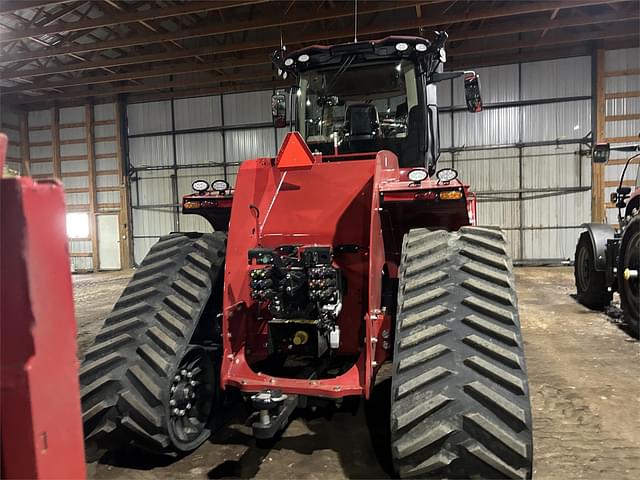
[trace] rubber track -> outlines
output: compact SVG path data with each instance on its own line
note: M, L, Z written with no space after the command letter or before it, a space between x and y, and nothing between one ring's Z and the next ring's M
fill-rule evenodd
M532 478L532 460L531 409L512 267L504 234L499 229L464 227L459 232L431 231L424 229L411 230L405 237L400 271L397 324L393 365L391 418L392 454L395 467L401 477L474 478Z
M226 246L226 234L221 232L210 234L188 234L175 233L163 237L153 246L108 316L81 364L80 375L83 422L88 451L93 452L121 447L131 442L159 452L185 449L190 446L173 444L167 432L165 405L170 382L217 282L221 282Z

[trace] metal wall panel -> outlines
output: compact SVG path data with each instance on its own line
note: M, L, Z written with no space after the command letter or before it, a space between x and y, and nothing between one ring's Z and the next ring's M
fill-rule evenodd
M140 264L152 246L158 241L159 237L148 238L134 237L133 241L134 251L134 260L136 264Z
M452 141L452 114L448 113L441 113L439 116L439 126L440 144L440 148L449 148L453 146Z
M460 147L467 146L513 144L519 141L520 133L518 107L511 107L507 108L492 109L473 114L466 111L458 112L454 112L454 139L455 145Z
M87 146L86 142L81 144L64 144L60 145L60 155L64 157L65 156L79 156L77 155L87 156L88 152Z
M31 175L49 175L53 176L53 162L39 162L37 163L30 163L30 171Z
M605 125L605 135L607 138L622 137L634 137L638 136L640 129L640 119L629 119L631 120L617 121L607 121Z
M89 180L87 176L81 176L77 177L76 176L72 177L63 177L62 181L65 188L88 188L89 184Z
M31 127L51 125L52 121L51 111L49 108L48 110L30 111L28 114L28 125Z
M95 138L116 136L116 128L115 123L111 125L96 125L94 128L94 136ZM112 142L97 142L100 143L114 143Z
M116 151L117 153L117 147L116 142L97 142L94 146L94 153L97 155L107 154L112 153L117 156Z
M30 158L33 159L48 158L52 158L52 146L46 146L34 147L30 146L29 148Z
M605 79L605 91L608 93L616 93L621 92L640 91L640 75L625 75L623 76L610 77Z
M522 107L523 123L523 132L522 141L527 142L550 140L574 139L583 137L591 131L591 103L588 99L583 101L554 103Z
M273 128L262 128L258 129L236 130L226 132L226 161L230 163L263 157L270 157L275 156L275 136Z
M609 50L605 51L605 71L627 70L640 68L640 49L639 47L625 49Z
M220 163L224 162L223 141L222 132L202 132L204 133L182 134L176 135L176 160L178 165L214 163Z
M177 99L174 101L175 117L175 126L176 130L209 127L216 127L222 125L221 106L220 96L203 97L182 99Z
M104 104L99 104L94 106L94 117L96 121L110 120L114 120L116 117L116 107L115 103L108 103Z
M86 127L77 127L67 128L60 126L59 132L60 140L64 140L85 139L86 137Z
M85 122L85 110L83 106L78 107L59 108L59 118L61 126L64 124L72 123Z
M100 158L95 160L96 164L96 171L115 170L118 168L118 160L115 154L114 154L113 158Z
M640 113L640 97L631 97L627 98L606 99L605 105L606 115L638 114Z
M29 132L29 140L31 143L40 142L52 142L52 133L50 129L48 130L35 130Z
M525 100L558 98L578 96L591 96L591 57L575 57L522 64L522 99Z
M88 160L68 160L61 162L61 173L74 172L88 172Z
M128 131L130 135L150 133L157 132L170 131L172 127L171 114L171 101L162 101L160 102L152 102L132 104L128 105L127 110Z
M267 123L272 121L271 112L271 91L263 91L259 92L253 92L223 95L224 121L225 125L237 125L248 124Z
M446 80L438 83L437 86L437 99L439 108L443 108L448 107L452 105L452 82L455 80Z
M168 166L173 164L173 156L172 141L171 136L165 136L133 138L129 139L129 159L132 166L137 167Z

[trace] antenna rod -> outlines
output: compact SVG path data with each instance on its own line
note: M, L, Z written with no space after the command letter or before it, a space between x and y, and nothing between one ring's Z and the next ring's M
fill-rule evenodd
M358 10L357 8L358 4L358 0L354 0L354 7L355 11L354 20L354 43L357 43L357 20Z

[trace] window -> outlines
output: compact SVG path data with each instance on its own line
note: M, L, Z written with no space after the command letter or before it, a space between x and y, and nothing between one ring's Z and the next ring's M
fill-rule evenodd
M66 229L68 238L89 238L89 218L88 213L76 212L78 213L68 213L66 216Z

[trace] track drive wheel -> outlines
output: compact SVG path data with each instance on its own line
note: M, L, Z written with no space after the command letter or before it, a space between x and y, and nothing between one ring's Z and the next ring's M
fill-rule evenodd
M640 226L640 215L636 215L627 225L624 231L620 242L618 274L618 289L625 318L629 324L633 333L636 337L640 337Z
M601 309L611 303L613 293L608 291L606 281L606 273L595 269L594 249L591 238L588 232L583 232L580 236L576 248L575 257L574 274L578 301L585 306L592 309Z
M157 453L181 452L194 449L208 438L217 391L218 377L212 352L203 345L196 345L204 339L198 328L200 319L211 323L201 332L212 332L220 306L226 244L226 233L218 232L211 234L190 234L176 233L163 237L153 246L108 316L81 364L80 377L84 430L88 455L93 458L106 450L113 450L132 444Z
M391 397L391 444L394 467L401 477L475 478L532 478L532 421L526 370L511 260L507 252L504 234L495 228L462 227L459 232L431 231L424 229L411 230L404 238L400 269Z

